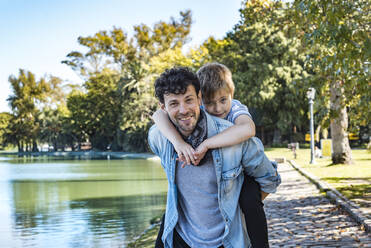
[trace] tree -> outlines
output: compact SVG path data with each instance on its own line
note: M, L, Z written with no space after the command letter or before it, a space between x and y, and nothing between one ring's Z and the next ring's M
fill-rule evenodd
M296 10L296 20L299 26L304 33L303 39L305 43L310 49L308 53L308 63L311 63L322 80L322 87L328 89L327 93L330 98L330 109L329 114L331 122L331 136L333 140L333 151L332 160L334 164L343 163L348 164L352 162L351 153L347 132L348 126L348 119L347 106L359 111L362 110L362 116L358 115L353 117L365 119L368 124L370 120L371 112L368 105L371 99L371 94L369 90L370 84L370 66L369 61L371 53L370 50L371 45L370 34L370 1L365 0L353 1L334 0L330 1L308 0L296 0L293 4Z
M134 36L130 39L121 28L114 27L112 31L101 31L92 36L84 37L79 37L79 43L87 49L86 53L74 51L67 55L67 59L63 62L79 73L85 80L84 87L87 93L81 93L70 96L67 105L71 113L71 118L77 126L87 134L94 147L101 149L105 149L109 146L116 150L135 148L136 152L146 150L145 139L150 123L150 115L156 107L156 101L153 96L153 79L166 68L176 65L188 65L192 61L183 55L181 48L186 43L192 21L190 11L180 12L180 20L171 19L168 23L160 21L151 28L143 24L134 27ZM79 108L73 107L73 103L78 104Z
M89 110L86 99L86 95L82 92L77 90L73 90L67 97L67 101L68 115L66 119L66 127L70 131L68 131L78 144L79 148L81 143L86 141L88 139L87 124L89 120ZM67 131L66 129L63 130Z
M129 38L122 28L114 27L112 31L101 31L92 36L78 38L78 43L89 50L85 53L74 51L67 55L68 60L62 61L83 76L88 76L94 74L108 68L116 71L138 81L145 75L141 65L148 64L150 59L168 50L181 47L188 41L187 37L189 34L192 21L190 10L184 12L180 12L181 18L178 22L172 17L169 23L161 21L155 24L152 29L144 24L134 26L134 37Z
M303 67L305 57L301 44L292 31L294 25L285 14L286 6L280 2L268 1L244 1L243 6L240 11L241 19L227 35L225 39L218 41L212 38L204 43L212 60L220 61L225 64L231 69L236 87L235 97L245 104L256 113L254 117L257 126L274 129L275 133L273 142L281 143L281 135L286 136L286 140L294 139L293 129L305 130L307 122L305 116L307 109L303 80L308 74ZM264 139L263 129L261 138Z
M46 81L42 77L38 82L35 78L35 75L31 72L20 69L18 77L10 76L9 79L13 93L7 100L8 100L13 113L9 128L12 132L7 136L9 137L8 141L18 146L19 151L23 151L23 144L26 144L26 151L30 151L32 146L32 151L38 151L37 142L39 130L39 116L40 112L37 106L44 101L49 89Z
M0 145L1 149L4 149L7 145L8 142L7 141L5 136L8 132L9 134L9 124L12 117L13 116L9 113L7 112L4 112L0 113ZM14 144L13 142L9 142L10 144Z

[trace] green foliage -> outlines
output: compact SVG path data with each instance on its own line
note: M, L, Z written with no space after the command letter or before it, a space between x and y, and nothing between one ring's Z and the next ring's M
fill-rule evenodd
M180 12L181 17L179 21L172 18L169 23L161 22L156 23L152 29L144 24L134 26L134 36L130 39L122 28L114 27L112 31L100 31L93 36L83 37L79 37L78 42L88 50L85 54L77 51L73 51L67 55L68 60L61 62L70 66L84 76L88 76L95 73L100 72L105 68L109 68L128 75L138 81L140 80L143 75L141 65L146 64L151 58L169 50L182 47L186 43L192 21L190 10L184 12Z
M371 99L370 86L370 32L371 2L366 0L354 1L329 0L323 1L296 0L293 4L296 11L293 16L304 34L303 39L304 44L308 46L307 64L312 67L316 74L313 81L317 81L325 100L330 100L329 111L321 111L325 118L331 120L331 131L334 142L333 162L342 161L351 162L351 155L347 136L348 124L347 106L350 113L351 126L366 126L370 123L371 115L369 104ZM327 108L327 104L319 105L320 109Z
M329 96L328 89L330 84L337 81L342 81L345 99L342 103L350 108L350 119L353 125L358 126L365 126L371 121L371 112L369 108L369 103L371 100L370 85L370 64L371 48L370 25L369 21L371 17L371 4L369 0L351 1L343 1L339 0L333 1L320 1L298 0L293 3L295 10L295 20L304 34L303 40L308 49L308 55L307 63L316 71L316 77L312 79L322 88L323 96ZM336 117L336 112L331 114ZM327 104L321 105L326 108Z
M47 95L50 90L46 81L42 78L37 82L33 73L20 69L18 77L10 76L9 79L13 93L8 99L10 105L13 112L13 115L8 127L9 133L5 134L7 143L17 145L19 151L24 151L24 145L27 151L31 150L31 145L33 151L37 151L37 140L40 129L39 120L40 111L38 107L41 103L45 101Z
M196 70L205 63L215 61L223 63L231 69L236 86L235 97L248 106L253 114L255 123L269 132L281 133L288 142L301 140L308 127L308 108L305 94L308 87L316 87L315 124L327 129L330 125L330 120L336 117L335 108L330 109L330 90L333 82L341 82L344 99L340 103L347 107L350 114L351 127L355 130L370 124L371 112L369 106L371 100L370 81L370 2L366 0L355 1L327 0L297 0L286 5L280 1L263 0L253 1L245 0L240 11L241 20L220 41L210 36L201 46L190 49L186 55L183 51L193 22L190 10L181 12L178 19L171 18L169 22L159 21L151 27L144 24L134 26L133 36L129 37L123 28L116 27L98 32L90 36L77 38L84 51L71 51L63 62L77 72L85 80L82 89L75 89L67 96L63 80L52 76L35 80L36 75L21 69L18 76L8 77L13 93L8 100L12 110L11 115L0 115L0 138L3 144L17 144L19 151L36 149L38 142L46 142L53 145L55 149L63 149L67 145L73 148L77 144L90 141L95 149L104 150L108 148L119 151L145 151L147 132L151 124L150 117L157 105L152 86L156 77L166 69L175 66L188 66Z
M236 87L235 97L257 112L254 120L258 126L264 126L272 129L277 128L285 135L290 135L294 125L301 131L307 124L306 118L307 106L305 98L305 86L302 80L309 75L303 67L305 57L299 40L293 34L294 25L285 13L285 7L281 2L265 1L244 1L244 7L240 10L241 19L223 41L209 40L203 44L208 49L211 59L219 61L225 64L231 69Z
M155 110L157 101L154 97L152 85L155 77L161 73L167 68L174 66L188 66L192 64L192 60L186 57L182 51L182 46L186 43L192 21L190 11L180 12L180 20L171 18L170 22L158 22L151 28L144 24L135 26L133 38L128 37L123 29L114 27L112 31L101 31L92 36L84 37L79 37L79 43L87 49L86 53L74 51L67 55L68 60L62 61L78 72L86 79L84 86L86 92L75 92L68 97L67 106L70 112L71 125L78 137L87 137L95 149L104 150L108 148L127 151L131 150L142 151L147 150L146 141L147 132L151 123L150 114Z
M6 139L5 138L5 134L9 133L10 132L9 128L9 124L12 117L11 113L3 112L1 113L0 114L0 149L4 149L7 145ZM10 144L14 144L13 142L9 142Z
M40 115L40 132L39 137L40 141L48 144L53 146L55 152L59 150L59 149L64 150L66 145L70 146L74 151L75 145L79 141L77 138L73 128L68 117L68 112L65 105L59 105L57 109L48 108L44 108Z

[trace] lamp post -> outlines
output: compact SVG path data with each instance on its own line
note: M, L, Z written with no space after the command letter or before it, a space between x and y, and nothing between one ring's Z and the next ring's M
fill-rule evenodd
M311 157L310 164L315 164L314 147L314 133L313 114L313 106L315 95L315 89L313 88L309 88L307 92L307 96L309 101L310 121L310 135L311 139L310 143L311 153Z

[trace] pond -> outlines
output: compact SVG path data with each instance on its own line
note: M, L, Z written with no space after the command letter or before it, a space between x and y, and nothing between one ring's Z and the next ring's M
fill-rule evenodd
M0 157L0 247L122 247L150 226L150 221L153 217L161 215L165 209L166 202L167 180L159 162L154 160L135 159L131 160L60 160Z

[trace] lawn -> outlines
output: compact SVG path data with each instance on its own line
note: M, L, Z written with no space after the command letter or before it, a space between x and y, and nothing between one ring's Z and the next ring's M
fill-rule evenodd
M370 208L371 206L371 153L365 149L352 149L352 155L354 163L350 165L341 164L337 165L332 164L331 158L316 158L316 164L310 164L310 149L299 149L297 152L297 157L295 160L292 151L286 148L266 148L265 150L268 157L275 158L284 157L289 160L294 160L296 163L307 171L330 184L348 198L356 202L363 207Z

